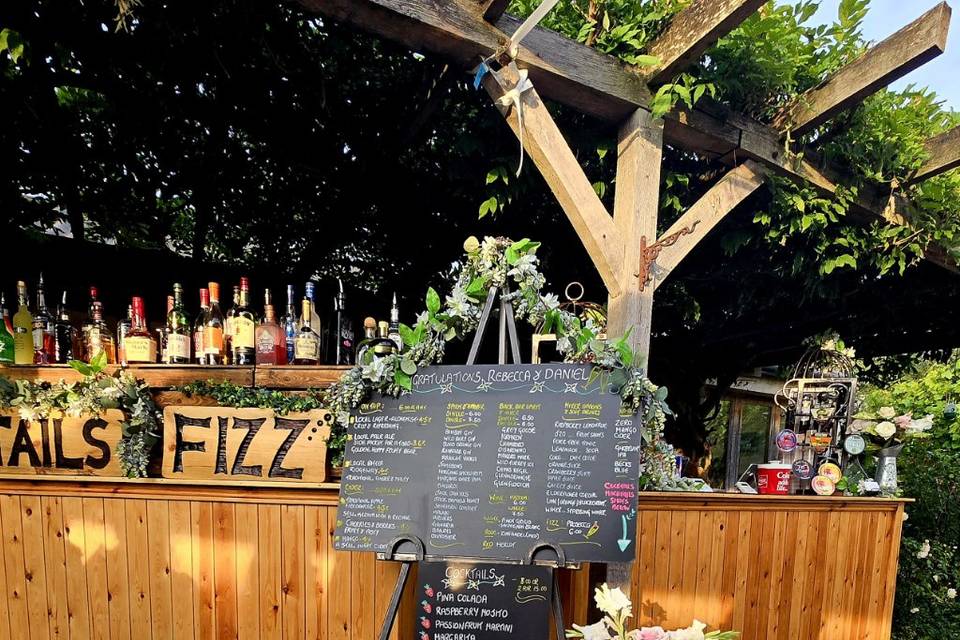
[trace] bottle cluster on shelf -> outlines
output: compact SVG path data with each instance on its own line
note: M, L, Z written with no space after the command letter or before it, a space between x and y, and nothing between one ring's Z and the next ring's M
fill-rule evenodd
M211 282L199 291L200 310L191 323L185 306L183 285L175 283L167 299L165 320L152 330L148 325L143 297L133 296L125 314L112 332L106 324L98 288L90 286L87 313L79 327L72 321L65 290L54 314L47 305L45 286L41 275L36 287L35 305L31 306L25 281L17 282L17 305L12 317L0 292L3 324L0 328L0 364L64 364L76 359L89 362L102 354L108 364L235 365L309 365L328 364L347 365L403 350L399 330L399 313L394 295L389 322L376 322L372 317L365 320L365 338L355 345L352 324L346 313L344 289L341 282L326 332L321 332L321 321L314 298L315 283L307 282L301 303L297 305L294 285L286 286L286 313L279 317L270 289L265 289L262 313L253 309L249 279L244 277L233 287L232 304L225 312L221 308L221 289L219 283Z

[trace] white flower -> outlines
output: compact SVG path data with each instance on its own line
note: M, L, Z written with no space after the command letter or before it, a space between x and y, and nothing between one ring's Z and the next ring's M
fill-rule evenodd
M915 614L919 612L919 608L918 607L914 607L910 609L910 613Z
M668 635L669 640L704 640L704 630L707 625L695 619L693 623L689 628L670 632Z
M581 626L573 623L573 628L582 634L584 640L612 640L612 639L608 632L605 624L601 621L589 626Z
M896 426L892 422L885 420L885 421L878 423L875 428L875 433L882 438L887 439L891 438L896 432Z
M547 310L551 310L555 309L559 307L559 297L555 294L546 294L541 297L542 302L544 306Z
M925 540L919 551L917 552L916 557L919 559L926 559L929 555L931 551L931 546L929 540Z
M605 582L602 586L595 589L595 600L599 610L615 619L619 618L622 610L624 617L628 617L632 615L632 604L630 600L619 587L615 588L611 590Z
M938 583L940 579L940 577L938 574L934 574L933 577L934 582L936 582Z
M946 592L946 597L949 599L955 599L957 595L957 590L954 588L948 588Z
M923 432L932 429L933 425L933 414L927 414L924 418L916 420L911 420L907 426L905 431L912 432Z
M847 430L848 433L859 433L871 427L875 426L876 422L868 420L860 419L854 419L850 424Z
M880 417L886 420L890 420L896 416L896 412L894 408L889 406L885 406L878 409L877 414Z

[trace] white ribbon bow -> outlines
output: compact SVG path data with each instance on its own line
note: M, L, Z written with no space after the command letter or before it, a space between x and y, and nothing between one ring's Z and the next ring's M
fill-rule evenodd
M528 70L522 69L518 71L519 78L515 87L507 92L497 100L497 104L508 108L513 107L517 110L518 125L520 146L520 160L516 176L519 177L521 173L525 155L523 141L524 132L523 117L523 106L522 97L523 93L533 88L533 85L528 76Z

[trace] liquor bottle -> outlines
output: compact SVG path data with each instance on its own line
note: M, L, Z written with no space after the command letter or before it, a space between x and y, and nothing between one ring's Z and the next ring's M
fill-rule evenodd
M183 304L183 286L179 283L174 283L173 288L172 307L167 315L166 330L166 361L170 364L187 364L191 362L191 328Z
M354 361L354 337L353 326L346 313L345 304L345 294L342 280L338 278L338 292L335 298L336 326L334 338L335 342L334 349L334 364L343 365L352 365Z
M118 321L117 326L117 335L116 340L118 360L121 364L127 364L125 350L124 346L125 342L125 338L129 331L132 325L132 320L133 312L132 305L129 304L126 317Z
M200 312L194 325L193 337L194 347L194 361L200 365L204 364L205 355L203 338L204 334L205 315L209 312L210 305L209 290L206 288L200 288Z
M15 358L14 337L13 327L5 301L4 294L0 291L0 314L2 314L2 326L0 326L0 363L8 364L12 364Z
M255 337L257 323L253 312L249 307L249 278L241 277L237 304L234 309L234 315L232 321L232 331L231 342L233 353L232 364L244 366L256 364L256 344Z
M167 341L168 333L165 320L163 324L155 329L157 335L156 342L158 346L159 358L159 362L163 364L169 364L168 339ZM168 317L173 308L174 300L173 295L168 295L165 309L164 318Z
M142 297L132 297L133 314L131 327L125 338L125 353L128 364L148 364L157 362L157 342L149 331L145 314L143 301Z
M15 360L15 364L34 364L34 347L32 334L33 328L33 317L29 310L26 285L24 281L18 281L17 286L19 307L13 318Z
M368 364L372 359L372 352L369 359L366 357L376 339L377 323L373 317L366 317L363 324L364 330L364 339L359 342L357 346L356 361L359 364Z
M105 353L107 364L113 364L117 361L114 340L102 318L102 303L94 299L91 303L90 318L83 328L84 358L91 363L101 352ZM93 296L95 299L95 291L92 287Z
M397 302L396 293L394 293L390 313L390 318L388 336L395 344L397 353L402 352L404 344L399 331L399 312Z
M41 272L37 287L37 310L33 317L32 328L32 335L34 351L34 364L50 364L56 361L56 347L55 340L54 319L48 311L45 298L45 288Z
M68 363L75 358L77 342L77 333L75 328L71 323L69 311L67 305L67 292L63 291L61 300L57 313L57 319L55 325L55 338L56 348L55 359L57 363L64 364Z
M305 286L305 297L311 301L311 309L310 326L319 339L321 335L321 321L317 311L317 306L315 298L315 283L312 281L308 281Z
M300 365L317 365L319 361L320 344L318 336L311 325L312 311L312 304L308 298L304 298L302 302L302 319L303 324L300 329L295 340L295 356L293 364Z
M271 298L270 289L265 290L264 320L256 329L256 365L283 365L287 363L287 348L285 330L279 326L276 320L275 311Z
M379 321L378 326L377 339L372 346L375 357L382 357L397 352L397 345L389 336L389 323L386 321Z
M286 363L293 363L295 358L294 350L295 348L295 341L299 327L296 312L294 298L294 285L287 285L287 313L282 319L282 326L285 335L286 353Z
M222 365L226 362L224 346L224 318L219 305L219 298L220 288L218 283L212 281L208 284L210 307L204 318L203 343L204 353L204 364L211 365Z
M234 333L234 325L233 321L236 314L239 303L240 289L239 285L234 285L232 303L231 307L226 311L224 323L223 341L224 345L224 364L234 364L233 359L233 346L232 341Z

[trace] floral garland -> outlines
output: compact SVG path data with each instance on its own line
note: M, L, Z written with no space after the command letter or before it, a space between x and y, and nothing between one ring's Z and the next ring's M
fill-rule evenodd
M116 452L123 473L129 478L146 477L152 448L160 438L161 417L147 386L122 368L111 376L102 372L106 365L105 353L101 353L90 364L73 360L70 365L85 377L80 381L69 383L62 380L56 383L20 380L12 381L0 376L0 409L16 409L21 419L29 421L44 419L58 413L73 417L84 415L98 416L108 409L120 409L126 418L121 424L123 435Z
M464 242L465 258L458 264L453 289L443 302L433 287L427 290L425 311L418 315L414 326L400 325L403 352L359 362L327 390L328 405L335 416L332 441L342 441L351 413L373 393L396 396L412 388L412 377L419 368L442 362L447 341L464 337L477 329L485 300L490 289L495 286L502 292L504 300L512 303L516 317L557 336L557 348L567 363L589 363L611 371L611 381L619 390L624 407L643 418L641 469L644 487L654 489L669 488L673 473L673 450L662 438L666 417L671 412L666 403L667 390L656 386L647 378L625 336L616 340L600 338L603 330L592 318L583 319L560 307L557 295L541 293L546 278L538 271L539 260L535 254L541 243L525 239L516 242L502 237L485 237L482 242L472 236Z

